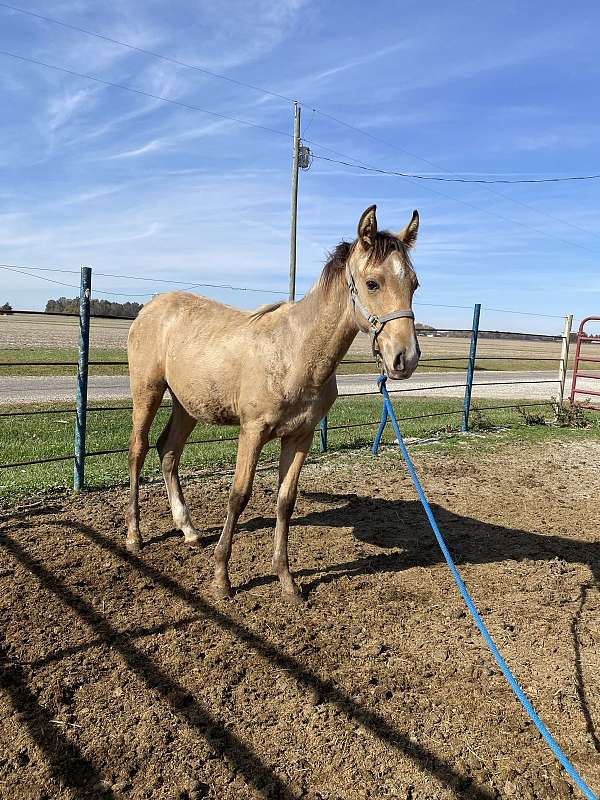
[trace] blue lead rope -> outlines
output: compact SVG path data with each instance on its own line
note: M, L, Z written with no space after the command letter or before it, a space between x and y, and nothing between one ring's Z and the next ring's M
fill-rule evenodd
M462 580L438 527L431 508L422 488L408 453L399 428L386 386L386 376L379 376L378 382L384 403L381 422L371 451L376 454L388 416L390 417L395 435L410 476L418 494L440 548L449 567L460 592L473 619L498 665L523 707L554 754L573 781L588 800L598 800L598 798L586 784L569 761L538 715L515 679L491 637L472 600Z

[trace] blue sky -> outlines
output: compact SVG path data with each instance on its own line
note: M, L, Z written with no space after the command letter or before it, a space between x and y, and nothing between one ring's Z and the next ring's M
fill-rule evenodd
M324 146L376 167L429 174L461 173L477 177L536 177L600 172L599 40L600 6L591 2L481 2L374 3L247 0L95 3L88 0L36 3L23 1L22 7L299 99L303 105L303 133L316 155L331 155ZM95 271L152 278L154 282L95 277L94 295L122 299L109 290L143 302L145 293L169 288L168 280L227 283L285 292L288 271L290 139L0 55L0 94L4 111L0 135L0 263L42 267L91 265ZM565 311L579 317L600 311L600 182L488 187L430 183L372 174L315 159L311 170L300 175L298 290L301 295L319 274L326 251L343 238L353 238L358 217L366 206L377 202L380 225L399 230L416 207L421 213L421 232L414 259L420 282L416 309L419 320L442 326L468 326L470 310L435 306L471 305L553 315L540 317L484 311L481 327L558 332ZM0 7L0 49L287 132L293 128L290 103ZM22 308L42 308L48 296L75 295L75 289L0 270L0 299ZM231 304L249 307L273 300L276 295L205 289L205 293ZM315 106L390 144L375 141L310 110ZM77 274L38 273L68 284L78 284Z

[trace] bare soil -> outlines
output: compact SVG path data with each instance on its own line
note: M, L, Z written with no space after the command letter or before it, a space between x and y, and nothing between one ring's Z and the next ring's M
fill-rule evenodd
M105 798L363 800L376 797L415 800L575 797L570 784L508 687L467 615L397 455L385 454L376 461L365 456L332 456L305 469L291 537L291 557L308 599L301 608L285 605L269 572L276 480L274 472L262 471L234 547L231 575L238 592L232 601L215 601L210 594L211 551L223 519L229 478L219 477L186 480L187 494L207 547L188 550L172 527L163 487L147 483L141 494L146 546L137 557L124 551L123 490L46 499L27 509L10 509L0 520L0 716L0 798ZM598 442L507 448L495 454L470 447L456 455L415 449L415 459L449 545L492 635L543 719L593 788L600 789L600 647Z
M77 348L79 335L79 320L75 317L65 317L45 315L28 315L15 313L11 315L0 315L0 348L17 349L36 347L61 348L70 347ZM90 344L92 348L119 348L126 349L128 333L132 320L92 319L90 323Z
M553 359L557 362L560 358L561 346L558 342L537 341L524 339L520 340L479 338L477 346L477 353L480 358L489 357L500 359L517 359L528 360ZM466 337L438 336L419 336L419 344L423 358L438 358L443 362L445 358L458 357L466 358L469 352L470 338ZM358 333L349 350L349 356L371 356L371 342L368 334ZM548 361L547 369L554 368L552 362ZM490 362L489 369L494 368Z

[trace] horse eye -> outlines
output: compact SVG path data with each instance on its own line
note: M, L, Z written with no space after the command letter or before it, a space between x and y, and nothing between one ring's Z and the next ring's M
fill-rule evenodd
M373 280L369 280L365 282L367 287L370 291L374 291L379 288L379 284L375 281Z

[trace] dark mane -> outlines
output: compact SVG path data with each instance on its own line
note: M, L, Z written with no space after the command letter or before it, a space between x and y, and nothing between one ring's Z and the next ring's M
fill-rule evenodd
M340 275L344 275L346 262L354 245L344 241L338 244L334 250L329 252L327 261L323 269L320 279L321 286L327 291Z
M328 258L321 275L320 284L326 291L334 284L336 280L345 276L346 263L356 244L356 240L353 244L343 241L338 244L336 248L328 254ZM408 267L412 268L406 248L400 239L388 231L379 231L376 235L375 243L369 255L368 264L383 262L392 252L399 252L402 256L403 260Z
M287 302L283 300L272 303L263 305L250 314L248 321L249 324L261 319L266 315L276 310Z

